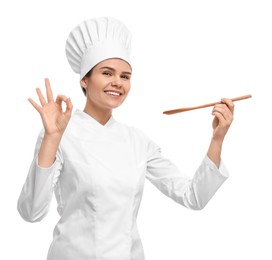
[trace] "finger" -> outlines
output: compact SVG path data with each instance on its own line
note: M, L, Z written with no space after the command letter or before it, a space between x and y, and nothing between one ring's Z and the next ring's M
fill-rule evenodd
M43 96L43 95L40 89L38 88L36 88L36 91L40 101L41 105L43 106L47 103L44 97Z
M216 118L218 119L218 125L223 126L224 126L226 121L224 117L221 113L215 111L212 113L215 117Z
M226 104L219 104L214 106L214 111L216 111L222 113L225 119L230 119L228 120L232 119L233 115L233 114L230 109Z
M226 104L232 113L234 112L234 102L230 99L226 98L222 98L221 101L222 103Z
M65 114L71 115L73 107L72 103L70 98L66 99L65 103L66 101L66 109Z
M46 88L47 98L48 102L52 102L54 101L53 94L51 87L50 82L48 78L45 79L45 84Z
M232 112L228 105L224 103L225 104L221 103L223 104L216 104L214 107L214 109L221 109L226 111L227 113L232 114Z
M71 116L72 111L73 107L71 100L64 95L58 95L56 101L56 103L62 107L62 102L65 102L66 104L66 109L64 113L65 113L65 115Z
M35 109L40 113L41 108L35 101L30 98L28 100Z
M56 103L59 105L62 105L62 102L65 102L67 99L68 98L64 95L58 95L56 99Z
M214 109L212 114L218 117L220 124L221 125L230 125L233 119L233 115L232 114L227 106L223 107L219 106L216 106Z

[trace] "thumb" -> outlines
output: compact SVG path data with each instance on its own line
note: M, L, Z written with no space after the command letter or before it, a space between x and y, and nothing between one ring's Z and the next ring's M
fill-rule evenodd
M68 98L65 100L66 106L65 114L70 115L71 115L73 107L72 103L70 98Z

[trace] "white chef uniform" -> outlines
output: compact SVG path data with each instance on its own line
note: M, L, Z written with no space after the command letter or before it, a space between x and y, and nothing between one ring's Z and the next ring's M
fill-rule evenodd
M191 180L180 172L171 162L162 156L159 147L136 128L129 127L114 120L113 117L103 126L90 116L80 110L76 110L72 117L62 138L54 164L49 168L40 168L37 163L37 156L43 135L42 130L37 142L34 159L32 163L25 183L18 201L18 210L24 219L31 222L39 221L47 214L52 196L54 191L57 201L60 218L54 230L54 237L46 260L144 260L144 254L137 228L136 220L142 196L145 178L149 179L157 188L177 202L191 209L202 209L229 175L222 162L219 169L206 156Z

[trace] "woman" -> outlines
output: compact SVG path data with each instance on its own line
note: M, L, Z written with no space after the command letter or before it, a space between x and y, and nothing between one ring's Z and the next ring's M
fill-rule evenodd
M223 141L233 118L234 105L230 99L222 99L222 103L215 106L213 110L214 119L212 139L206 156L192 179L182 175L172 163L161 155L159 147L139 130L119 123L112 116L112 110L120 106L129 94L132 69L129 58L130 46L130 33L120 21L110 18L98 18L81 22L70 34L66 43L67 58L73 70L80 74L80 83L87 100L84 111L76 110L72 116L72 103L69 97L58 95L55 102L48 78L45 82L47 99L38 88L37 92L41 105L29 98L30 103L40 113L44 127L37 141L34 158L18 202L18 210L24 219L31 222L39 221L47 214L54 191L57 200L60 219L54 230L54 238L47 257L48 260L88 260L96 259L103 260L144 260L144 254L137 228L136 219L141 200L145 177L165 194L186 207L197 210L203 208L228 176L220 158ZM62 110L62 102L66 103L66 111Z

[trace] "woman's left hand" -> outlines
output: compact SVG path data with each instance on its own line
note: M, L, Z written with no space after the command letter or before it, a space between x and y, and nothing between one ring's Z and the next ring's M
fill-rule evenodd
M213 109L212 113L215 117L212 124L213 128L213 139L219 141L223 141L224 138L233 120L234 106L234 105L231 99L224 98L222 99L221 100L221 104L216 104Z

